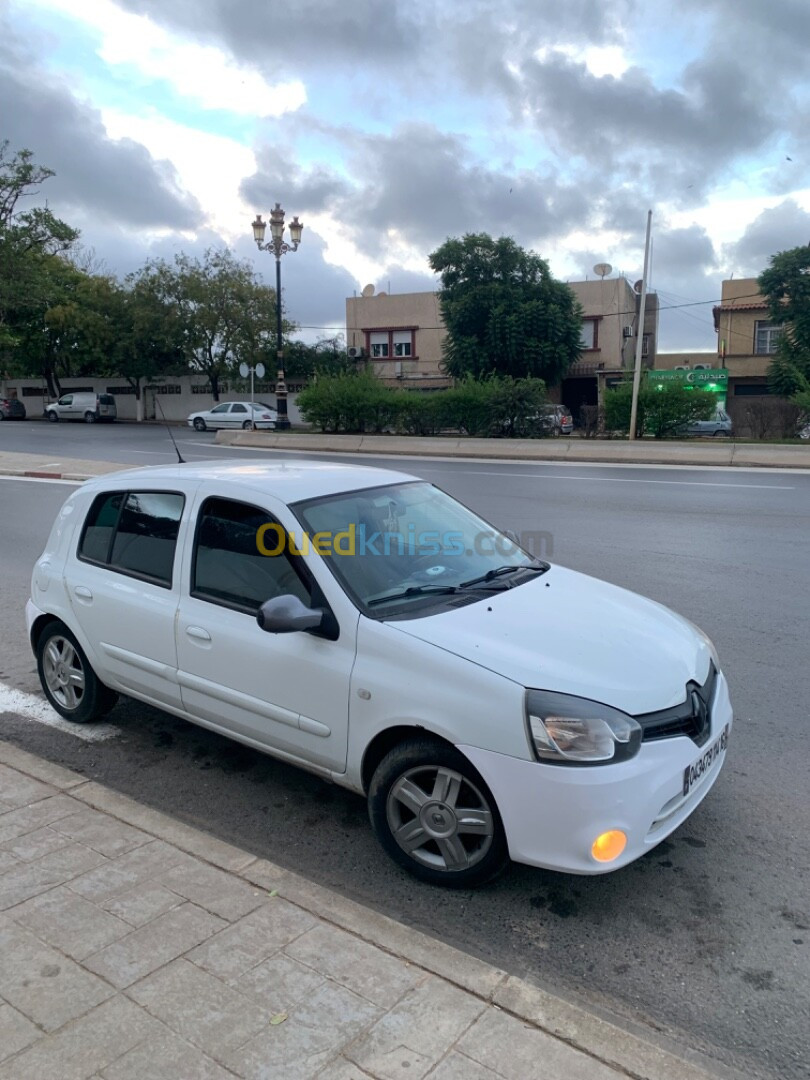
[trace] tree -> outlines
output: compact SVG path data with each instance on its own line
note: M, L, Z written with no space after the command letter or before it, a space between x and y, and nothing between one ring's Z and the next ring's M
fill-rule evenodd
M219 400L219 384L222 377L234 371L241 361L253 363L269 350L275 328L275 290L261 284L248 261L237 259L228 248L207 250L201 260L182 253L176 256L172 265L161 259L148 263L142 273L153 295L159 298L170 326L169 341L177 332L185 362L188 367L207 376L215 400Z
M769 368L769 382L777 393L790 397L798 404L810 409L810 244L781 252L772 257L768 268L758 277L758 287L768 303L770 317L774 322L783 324L775 357Z
M349 374L356 370L356 361L347 357L343 335L337 335L333 337L318 340L313 346L300 341L286 341L284 347L285 376L289 379L311 380L313 376Z
M450 238L428 257L433 270L441 275L440 308L448 336L443 347L446 370L457 379L469 374L477 379L493 373L517 378L530 376L542 378L547 384L557 383L580 354L582 310L571 289L552 277L547 262L534 252L527 252L509 237L494 239L486 234L467 234L462 239Z
M52 170L35 164L32 152L25 149L12 153L7 140L0 144L0 346L8 363L13 359L13 351L19 347L21 334L30 320L37 318L51 284L49 272L53 257L69 250L78 238L78 232L59 219L46 207L35 207L25 210L18 209L20 202L37 194L41 184L54 175Z

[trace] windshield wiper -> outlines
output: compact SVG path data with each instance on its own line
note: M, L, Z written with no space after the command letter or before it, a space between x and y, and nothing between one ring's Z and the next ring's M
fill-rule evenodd
M419 586L411 586L402 591L384 596L371 599L366 602L368 607L416 595L435 594L433 595L449 594L453 594L459 591L460 586L454 585L423 585Z
M491 582L500 577L520 571L528 571L536 573L542 573L549 569L548 564L506 565L492 569L480 576L461 583L457 588L464 589L477 585Z

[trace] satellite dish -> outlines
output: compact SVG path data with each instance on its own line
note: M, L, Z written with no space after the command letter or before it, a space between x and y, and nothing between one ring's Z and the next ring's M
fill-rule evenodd
M266 369L262 363L258 363L255 368L255 374L257 378L262 379L265 375Z
M642 291L643 285L643 280L639 278L634 284L633 289L636 294L640 295Z
M249 367L245 362L241 363L239 368L239 372L242 378L247 378L249 374Z
M366 298L373 297L375 290L374 284L366 284L362 290L362 296Z
M387 295L388 294L384 291L380 291L377 295L379 297L383 297Z
M594 273L602 279L612 273L613 268L609 263L598 263L593 268Z

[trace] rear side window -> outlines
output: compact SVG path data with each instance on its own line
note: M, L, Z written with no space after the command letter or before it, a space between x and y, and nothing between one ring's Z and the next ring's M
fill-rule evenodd
M106 394L101 394L98 399L99 403L103 405L115 405L115 399L112 395Z
M92 505L86 521L80 542L78 556L81 560L103 565L113 570L144 579L170 588L178 532L184 504L184 495L168 492L116 492L99 495Z

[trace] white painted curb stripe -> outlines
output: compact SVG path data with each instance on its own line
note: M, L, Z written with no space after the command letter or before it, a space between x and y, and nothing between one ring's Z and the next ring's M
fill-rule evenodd
M0 713L11 713L26 720L38 722L68 733L85 741L94 742L110 739L120 735L119 729L108 723L75 724L59 716L43 698L17 690L0 681Z

